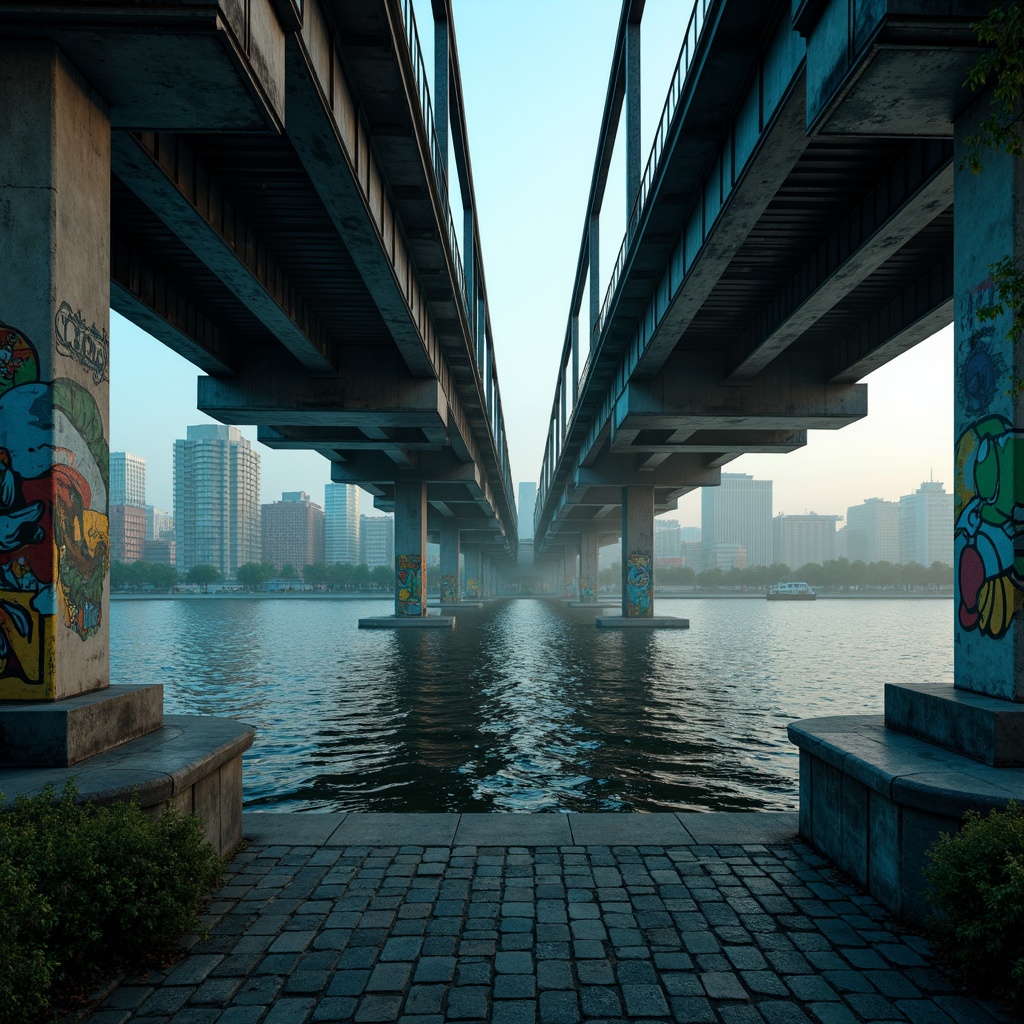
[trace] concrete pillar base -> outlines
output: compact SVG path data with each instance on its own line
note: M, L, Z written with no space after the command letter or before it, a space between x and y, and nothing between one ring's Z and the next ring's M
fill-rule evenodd
M439 610L442 615L451 615L465 609L478 609L484 607L484 602L480 601L461 601L457 602L444 602L437 604L431 604L427 606L431 610Z
M457 621L454 616L393 616L386 616L362 618L358 620L358 629L453 629Z
M618 616L597 616L594 624L599 628L622 629L688 629L690 624L688 619L668 616L644 616L640 617Z
M253 744L254 728L230 719L205 716L165 715L163 727L76 764L71 772L65 767L0 767L0 791L11 804L18 795L33 796L50 784L60 791L69 777L73 777L81 799L103 804L130 800L134 794L142 808L155 814L170 802L183 813L195 813L205 823L207 838L222 855L236 848L242 840L242 753Z
M62 767L74 765L123 743L155 731L163 726L163 686L154 685L121 685L56 702L23 701L0 704L0 765Z
M994 808L1004 808L1011 799L1024 800L1024 770L986 765L886 727L882 716L832 716L791 723L788 736L800 749L800 836L851 876L889 910L916 925L923 924L930 909L924 899L925 882L920 872L927 862L925 852L943 832L955 833L964 812L971 808L983 814Z

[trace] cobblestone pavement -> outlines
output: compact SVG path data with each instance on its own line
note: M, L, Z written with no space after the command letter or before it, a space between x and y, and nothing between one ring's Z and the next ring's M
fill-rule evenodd
M246 815L246 832L255 837L232 863L228 880L208 910L209 938L195 942L186 958L167 970L126 979L89 1018L90 1024L299 1024L314 1022L565 1024L580 1021L657 1021L788 1024L907 1021L916 1024L985 1024L1012 1019L993 1006L964 996L932 963L928 942L898 930L875 902L835 878L828 865L792 836L794 815L702 815L688 828L689 815L627 815L529 816L572 819L567 843L512 845L515 830L501 824L517 816L461 816L496 819L493 845L459 843L459 834L482 824L447 828L450 842L437 842L437 818L458 822L459 815L348 815L318 815ZM574 836L619 838L628 820L647 819L651 835L672 835L672 842L573 844ZM417 832L422 842L379 842L375 839ZM759 831L736 825L742 819L775 824ZM369 836L363 845L347 841L358 834Z

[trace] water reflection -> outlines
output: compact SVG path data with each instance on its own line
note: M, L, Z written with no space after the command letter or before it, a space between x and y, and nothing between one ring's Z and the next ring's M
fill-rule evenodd
M690 631L597 631L590 616L542 601L509 601L461 613L456 631L359 631L357 618L381 612L378 602L307 600L206 600L115 602L112 607L112 680L164 682L166 711L226 715L255 724L258 739L244 761L246 806L328 810L531 811L791 808L796 804L797 757L784 732L787 722L808 715L880 712L883 681L952 681L951 608L949 601L822 601L797 607L753 601L661 601L658 611L690 617Z

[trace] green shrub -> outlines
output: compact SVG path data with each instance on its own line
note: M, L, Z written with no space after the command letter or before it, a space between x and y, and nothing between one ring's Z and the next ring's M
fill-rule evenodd
M14 970L0 973L0 1024L21 1024L44 1010L51 992L79 992L120 965L167 954L184 932L200 926L198 910L223 873L223 861L205 840L202 822L168 807L159 819L148 818L135 800L106 807L77 801L77 792L70 781L59 798L51 786L35 798L20 798L0 815L0 962L14 964ZM7 946L14 950L8 962Z
M937 912L932 923L944 953L968 984L984 992L1005 998L1019 1009L1024 1009L1024 810L1012 801L1004 812L993 810L984 818L976 812L966 812L960 831L954 835L942 835L927 853L930 861L924 872L933 889L926 895Z

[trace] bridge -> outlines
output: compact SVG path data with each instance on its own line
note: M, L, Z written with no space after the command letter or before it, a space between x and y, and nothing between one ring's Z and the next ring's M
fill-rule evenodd
M512 558L517 534L451 12L447 0L433 2L434 69L425 68L409 0L219 0L68 3L0 1L4 149L0 156L0 247L7 284L1 303L0 410L6 452L0 465L1 647L0 737L31 760L52 731L64 744L53 764L72 764L63 709L95 721L98 749L112 737L103 701L134 701L144 739L157 733L157 698L107 693L105 568L106 330L108 302L200 366L199 407L226 422L257 422L266 444L324 451L336 480L363 484L396 513L396 618L426 622L422 583L427 529L440 530L446 578L463 542ZM716 484L721 467L745 452L789 452L806 443L807 430L840 428L867 414L865 375L954 319L958 361L956 687L906 688L888 695L885 721L827 719L792 727L801 751L801 833L897 911L919 911L918 870L927 838L954 826L956 809L999 801L1023 788L1007 770L1024 764L1012 717L1024 703L1024 445L1013 377L1024 377L1024 355L1007 340L1013 311L986 317L998 294L989 267L1020 256L1019 165L1004 154L988 153L980 176L961 163L990 99L964 90L964 75L979 53L973 24L989 10L988 0L696 0L646 165L639 148L640 0L623 0L539 484L534 546L594 577L600 539L622 536L623 624L653 624L653 517L694 487ZM214 775L224 796L220 840L229 845L244 736L222 741L204 779L169 771L174 798L199 809ZM625 141L627 227L602 296L599 220L618 131ZM935 776L935 748L953 749Z

